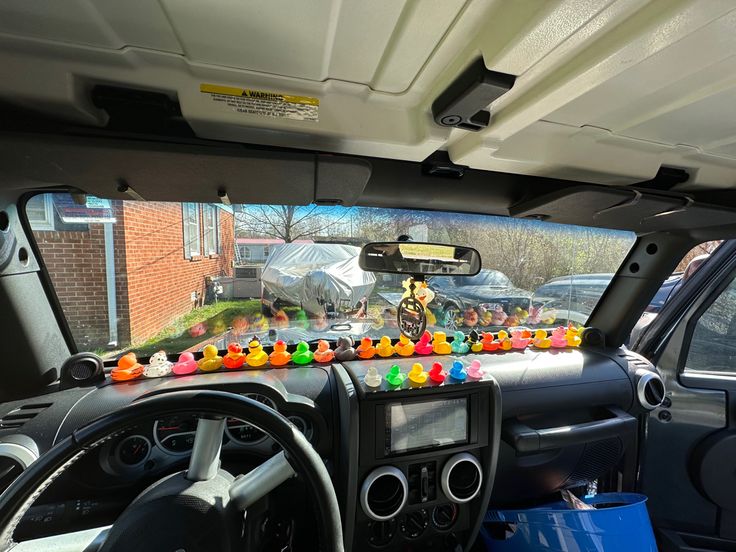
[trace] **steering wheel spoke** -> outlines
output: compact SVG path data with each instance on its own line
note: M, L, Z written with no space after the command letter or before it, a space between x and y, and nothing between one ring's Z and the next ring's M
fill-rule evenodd
M220 465L220 456L225 426L225 417L201 417L198 422L189 465L186 476L188 480L196 482L210 480L217 475Z
M238 476L229 489L229 497L240 509L244 510L292 477L296 475L284 452L282 451L244 475Z

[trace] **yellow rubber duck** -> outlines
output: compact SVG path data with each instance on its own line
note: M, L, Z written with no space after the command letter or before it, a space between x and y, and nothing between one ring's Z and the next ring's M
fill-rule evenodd
M481 337L478 331L474 329L469 334L468 338L468 342L470 346L470 350L475 353L483 351L483 344L481 340Z
M395 353L394 348L391 343L391 339L387 336L381 336L379 343L376 347L376 350L379 356L384 357L390 357Z
M217 347L211 344L203 347L203 358L198 361L198 366L202 371L209 372L217 370L222 366L223 358L219 356Z
M512 350L512 343L510 338L508 332L502 330L497 333L497 338L500 344L500 349L505 351Z
M432 344L434 353L443 355L450 354L452 351L451 344L447 341L445 332L437 331L433 333L433 342Z
M428 373L424 369L421 363L414 363L411 369L408 374L408 378L412 383L421 385L425 383L428 377Z
M401 356L407 357L414 354L414 343L407 337L402 334L399 337L399 341L395 347L395 351Z
M260 341L257 336L253 336L248 345L248 353L246 356L246 363L252 367L256 367L264 365L268 359L268 354L264 352L263 348Z
M535 330L535 332L532 344L537 348L543 349L550 348L551 344L551 340L548 336L547 331L542 329Z
M581 343L581 339L579 335L582 329L571 326L569 326L566 332L566 338L568 347L579 347Z

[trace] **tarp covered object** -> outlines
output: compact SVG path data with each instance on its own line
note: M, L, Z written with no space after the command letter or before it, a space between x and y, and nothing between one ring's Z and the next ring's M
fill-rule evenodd
M375 284L375 277L373 273L365 272L358 266L359 247L336 244L304 244L288 243L274 248L263 269L261 278L264 288L274 297L295 305L301 305L306 311L314 313L324 312L324 303L332 303L337 308L344 306L352 307L363 297L369 296Z

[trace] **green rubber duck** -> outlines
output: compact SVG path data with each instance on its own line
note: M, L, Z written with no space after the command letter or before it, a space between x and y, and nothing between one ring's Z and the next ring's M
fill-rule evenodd
M295 314L293 326L300 327L303 329L308 329L309 325L309 321L308 317L306 313L302 308Z
M313 360L313 353L310 351L308 343L304 341L300 341L297 345L296 350L292 355L292 361L296 364L302 365L311 363Z
M397 386L401 385L406 377L406 375L400 371L400 367L397 365L392 365L388 373L385 377L385 379L389 384L393 386Z

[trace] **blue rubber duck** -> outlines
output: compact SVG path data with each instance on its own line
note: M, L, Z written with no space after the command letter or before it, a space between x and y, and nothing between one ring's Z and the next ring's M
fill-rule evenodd
M464 366L462 362L457 360L453 362L452 367L449 372L449 376L453 379L459 381L465 381L467 377L467 373Z
M466 341L466 335L461 331L456 331L453 335L453 341L451 347L453 353L465 354L469 352L470 346Z

